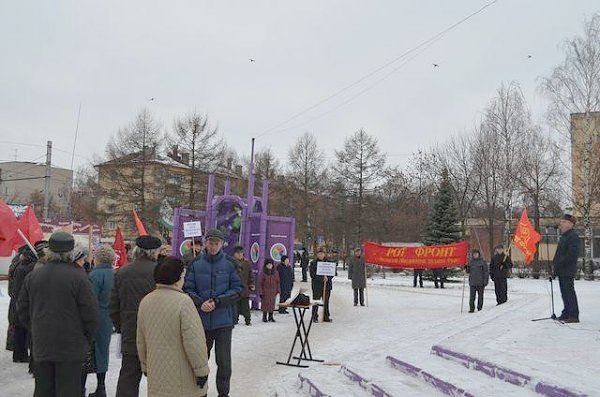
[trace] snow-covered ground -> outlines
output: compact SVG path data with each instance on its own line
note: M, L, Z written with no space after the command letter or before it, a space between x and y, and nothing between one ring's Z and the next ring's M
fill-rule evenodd
M542 381L592 396L600 396L600 282L576 281L582 323L565 325L552 321L531 322L531 319L548 316L550 312L550 286L547 280L509 279L509 302L496 307L492 284L487 287L484 310L471 314L461 310L462 283L451 283L444 289L434 289L432 283L426 281L423 289L412 287L412 277L391 274L385 279L378 278L369 281L368 307L353 307L351 288L344 271L335 280L331 303L332 323L315 323L309 336L314 357L324 359L325 363L310 363L310 368L302 369L277 365L276 361L285 361L295 333L293 315L276 315L276 323L263 324L260 320L260 312L253 311L253 326L236 326L233 335L233 372L231 396L309 396L307 388L301 389L298 374L310 379L323 393L333 396L366 396L371 395L343 374L341 365L374 383L393 396L430 396L443 395L431 386L391 367L385 360L388 355L411 364L476 396L532 396L537 394L531 389L512 385L431 354L432 345L438 345L520 372ZM33 380L27 373L27 364L12 364L11 353L1 349L0 354L0 395L13 397L32 396ZM4 280L0 285L0 345L4 348L8 305L7 285ZM113 342L107 385L110 395L114 395L120 365ZM214 384L215 367L212 362L209 396L217 396ZM555 285L556 310L559 315L562 306L558 286ZM94 391L95 376L88 378L88 391ZM146 395L146 386L143 380L140 395ZM295 283L301 287L310 288L310 283ZM467 308L468 294L467 290L463 307Z

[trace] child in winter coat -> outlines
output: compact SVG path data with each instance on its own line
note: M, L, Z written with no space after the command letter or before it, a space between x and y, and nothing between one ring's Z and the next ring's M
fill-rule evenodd
M274 263L272 259L266 259L262 272L259 276L258 285L258 290L261 301L261 307L263 314L263 322L268 322L266 321L274 322L273 313L275 305L276 296L280 293L280 281L279 274L274 267Z

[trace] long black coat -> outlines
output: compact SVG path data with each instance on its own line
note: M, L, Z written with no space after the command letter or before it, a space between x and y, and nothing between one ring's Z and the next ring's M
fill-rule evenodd
M577 262L580 252L580 240L578 235L575 230L572 229L561 235L553 261L554 275L561 277L574 277L577 271Z
M291 265L287 266L283 264L280 264L276 267L279 274L280 284L280 288L282 297L289 297L293 286L293 270Z
M323 292L324 276L317 275L317 263L321 260L315 259L310 262L309 271L310 271L312 292L313 294L313 299L319 299L323 296ZM327 291L332 291L332 277L328 277L326 284ZM326 258L321 261L326 262L327 260Z
M508 278L509 271L513 266L510 256L503 254L496 254L492 257L489 268L490 276L492 280L496 281Z
M115 274L113 287L111 293L109 309L111 319L117 331L121 333L121 352L124 354L137 355L136 335L137 329L137 312L142 298L155 289L154 270L156 263L146 258L140 258L120 268L118 272Z
M30 329L32 336L34 361L62 362L71 361L84 361L98 326L98 303L86 273L76 268L70 263L49 262L26 277L17 302L17 308L20 322Z
M12 289L11 294L15 298L11 300L10 305L14 305L12 313L11 323L13 323L22 326L24 325L18 319L16 308L16 303L20 293L24 284L25 279L28 274L32 272L35 264L35 260L31 258L26 258L21 260L17 267L14 270L13 274ZM11 311L9 307L9 316L11 313Z

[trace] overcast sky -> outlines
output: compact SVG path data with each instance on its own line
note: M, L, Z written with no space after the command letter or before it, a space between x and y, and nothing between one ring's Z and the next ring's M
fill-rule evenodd
M75 166L89 162L95 154L101 155L110 136L133 120L139 110L146 106L167 130L172 128L174 118L195 109L206 114L227 140L240 154L249 154L251 137L258 136L257 149L271 147L283 161L296 138L306 130L315 134L329 158L342 146L344 138L360 128L377 137L391 164L405 164L409 154L471 127L502 82L519 81L536 118L542 118L546 103L537 91L538 77L547 75L562 58L560 43L581 32L583 19L600 10L599 0L501 0L454 29L417 56L403 58L336 97L263 136L266 131L356 81L487 4L480 0L294 1L52 1L0 0L0 160L43 160L45 148L4 143L8 141L44 146L47 140L54 141L54 164L69 169L79 105L82 104ZM397 71L374 87L377 81L397 67Z

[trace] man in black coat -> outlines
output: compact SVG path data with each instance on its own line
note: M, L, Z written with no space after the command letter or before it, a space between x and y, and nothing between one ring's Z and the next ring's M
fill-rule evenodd
M139 393L139 385L142 375L141 365L139 360L136 343L137 321L137 315L141 299L155 289L154 271L162 243L160 239L152 236L145 235L137 238L134 253L134 261L120 268L115 275L110 301L110 316L115 326L117 333L121 333L121 343L122 363L117 386L116 397L137 397Z
M309 265L309 261L308 252L307 248L303 248L303 250L300 259L300 263L302 271L302 282L307 282L307 272Z
M507 280L510 270L513 266L511 259L508 255L504 253L504 248L502 244L500 244L495 247L495 253L490 262L490 277L494 283L497 305L504 304L507 300Z
M22 258L15 268L13 273L12 290L11 295L15 297L14 302L16 309L16 302L18 298L26 277L32 271L37 260L36 256L31 249L28 247L23 251ZM18 317L15 309L13 318L14 324L13 355L13 362L20 363L29 362L29 354L28 350L29 340L29 334L25 325L19 321Z
M577 298L574 286L574 280L577 269L577 260L580 254L580 240L578 235L574 229L576 222L576 218L569 214L564 214L560 221L559 227L561 235L553 261L554 275L558 277L564 308L558 319L568 323L579 323L579 312Z
M57 232L50 237L47 264L32 272L26 277L17 302L17 308L19 319L31 332L33 340L33 354L35 362L35 397L55 396L66 397L80 397L82 393L81 384L82 367L98 325L98 305L93 288L86 274L77 269L72 264L73 238L69 233Z
M323 249L318 249L317 256L310 264L311 285L312 287L313 300L317 300L323 298L324 311L323 318L323 322L331 322L329 304L332 287L332 277L317 275L317 266L318 262L328 262L325 258L325 253ZM312 316L313 322L318 322L318 306L313 306ZM325 285L325 292L324 289L324 283Z

